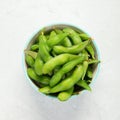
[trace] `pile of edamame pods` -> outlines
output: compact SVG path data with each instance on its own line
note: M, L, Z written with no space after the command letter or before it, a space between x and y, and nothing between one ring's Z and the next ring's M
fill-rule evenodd
M92 40L90 36L83 32L80 33L73 29L69 27L66 27L62 29L53 29L49 32L45 33L47 32L42 31L36 39L34 43L31 45L29 50L25 50L25 59L27 66L27 73L29 77L38 87L40 92L44 93L44 94L53 96L57 97L60 101L64 101L68 100L71 96L75 94L79 94L80 91L85 89L91 91L91 89L89 85L91 82L93 75L94 69L92 68L100 62L95 56L95 50L92 44Z

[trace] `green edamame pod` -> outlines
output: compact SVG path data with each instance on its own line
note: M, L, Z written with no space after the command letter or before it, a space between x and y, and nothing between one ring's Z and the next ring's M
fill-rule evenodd
M77 66L75 70L71 76L65 79L58 84L54 87L50 89L50 93L54 93L67 90L74 86L81 78L83 74L83 67L84 66L81 65Z
M35 61L34 60L30 55L26 54L25 57L26 62L28 66L33 67Z
M59 29L55 29L55 32L58 34L63 33L63 31Z
M86 74L88 76L86 77L92 78L93 77L93 73L91 68L89 66Z
M89 59L89 55L87 51L84 49L83 51L82 49L82 54L85 54L86 55L86 59L84 60L88 60ZM81 53L80 52L80 54L81 54Z
M70 71L77 65L80 63L82 63L85 59L85 55L81 55L81 56L73 60L72 60L64 65L58 72L53 75L50 81L50 85L51 87L55 86L59 81L60 83L60 81L62 77L63 76Z
M87 51L89 52L93 59L95 59L95 54L94 49L90 43L88 46L86 46Z
M83 33L79 34L79 35L82 40L86 40L91 39L90 36L84 33Z
M74 87L71 88L65 91L61 92L58 94L58 98L60 101L64 101L68 100L71 96L73 92L74 88Z
M61 44L66 47L72 46L72 44L69 38L67 37L66 36ZM56 33L61 34L59 33L63 33L63 31L58 29L55 29Z
M62 30L66 33L69 33L69 37L70 37L73 43L73 44L77 44L81 42L82 42L82 41L77 32L76 33L73 29L69 28L65 28Z
M35 73L34 69L30 68L27 69L28 76L32 79L45 85L48 85L50 80L50 78L46 76L39 76Z
M41 57L45 62L51 59L52 57L49 53L45 45L46 43L46 37L44 35L40 35L39 38L39 53Z
M88 68L88 63L89 62L85 61L83 63L83 69L84 73L83 71L82 81L84 79L86 72Z
M44 35L44 33L43 33L41 34L40 34L38 38L39 39L39 43L38 46L40 43L40 39L45 39L43 41L46 43L44 45L48 52L52 49L47 45L46 41L48 40L48 36L50 35Z
M55 35L56 37L56 32L55 31L51 31L49 38L50 39L52 39Z
M58 34L50 38L47 42L48 46L52 48L53 46L58 44L62 42L63 39L64 41L64 38L69 34L65 33L60 33L62 34Z
M36 59L37 55L37 52L35 52L28 50L23 51L26 53L24 54L30 55L32 58Z
M74 45L70 47L56 46L53 47L53 49L55 52L55 53L59 54L64 53L68 53L75 54L79 53L84 49L85 49L90 42L89 40L82 42L77 45Z
M52 58L44 64L43 69L43 74L46 74L50 72L57 66L62 65L71 60L80 56L69 54L62 54L57 56L53 58Z
M68 47L72 46L72 44L69 38L67 36L63 41L62 45L66 47Z
M89 60L89 64L93 64L101 62L99 61L101 60L93 59L91 60Z
M37 75L42 75L42 71L44 63L43 62L40 56L38 55L36 59L35 60L34 68ZM39 53L38 52L38 54L39 54Z
M38 44L34 44L31 46L31 50L34 51L38 50L39 49L39 45Z
M28 76L32 79L36 81L39 81L39 77L40 76L36 75L35 71L31 68L28 68L27 70Z
M79 80L76 84L81 87L85 88L87 90L91 91L91 89L89 85L87 84L85 80Z
M50 77L46 76L40 76L39 82L43 84L44 85L49 85Z
M45 94L49 94L49 92L51 88L48 86L47 86L40 88L39 91Z

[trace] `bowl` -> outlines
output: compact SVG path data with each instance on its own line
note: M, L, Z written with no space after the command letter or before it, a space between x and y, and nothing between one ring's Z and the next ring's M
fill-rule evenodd
M77 26L77 27L73 25L63 24L56 24L54 25L47 26L43 28L42 28L35 33L32 38L30 38L25 46L24 50L30 50L30 46L36 42L36 40L41 32L44 31L45 33L49 33L51 30L58 29L62 29L68 27L72 28L73 29L79 33L84 33L88 34L87 33ZM37 83L29 78L28 74L27 73L27 65L25 61L25 53L23 53L23 64L25 75L27 79L30 83L33 88L41 94L43 93L39 92L39 88ZM99 72L100 65L99 64L95 64L93 67L93 75L92 82L93 84L93 80L95 80ZM92 42L91 43L94 49L95 53L95 58L99 60L100 60L100 56L98 48L94 40L92 38ZM80 92L83 90L79 91Z

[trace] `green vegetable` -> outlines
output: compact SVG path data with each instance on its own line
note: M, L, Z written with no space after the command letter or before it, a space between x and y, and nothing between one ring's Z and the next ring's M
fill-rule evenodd
M36 59L37 55L37 52L30 51L28 50L23 51L25 52L25 54L29 55L33 58Z
M91 70L90 67L89 67L86 74L89 78L92 78L93 76L92 68Z
M94 49L90 43L88 46L86 46L87 51L89 52L93 59L95 59L95 54Z
M85 80L79 80L76 84L81 87L85 88L87 90L91 91L91 89L89 85L87 84Z
M86 72L88 68L88 63L89 62L85 61L83 63L83 68L84 74L83 72L82 81L84 79Z
M43 69L43 74L46 74L50 72L57 66L62 65L71 60L80 56L69 54L62 54L60 55L59 55L51 59L44 64Z
M32 81L38 88L39 92L41 92L47 95L51 95L56 97L61 101L65 101L69 99L72 95L77 94L81 91L83 90L87 90L91 91L91 89L89 85L91 83L93 76L94 71L100 61L97 58L96 52L90 36L83 32L78 32L78 30L71 27L67 27L66 29L63 25L59 30L57 25L53 27L48 28L50 29L45 28L40 31L34 38L35 41L32 41L33 44L30 44L24 52L26 65L27 69L27 73L29 77Z
M67 37L65 38L64 39L62 45L66 47L68 47L72 46L72 44L69 38Z
M26 54L25 57L26 62L28 66L33 67L35 61L34 60L30 55Z
M58 94L58 98L60 101L64 101L68 100L71 96L73 92L74 88L74 87L71 88L65 91L61 92Z
M49 94L50 88L49 86L46 86L41 88L40 87L39 91L45 94Z
M71 39L73 43L73 44L77 44L81 42L82 42L82 41L77 32L70 28L64 28L63 30L64 32L69 34L69 36Z
M89 60L89 56L88 52L84 49L83 51L82 49L82 53L86 55L86 59L84 60ZM80 54L81 54L81 53L80 52Z
M51 39L56 36L56 32L55 31L51 31L49 38L50 39Z
M89 60L89 64L95 64L100 62L100 61L96 59L91 59L93 60Z
M66 36L61 44L66 47L72 46L72 44L69 38L67 37ZM55 33L61 34L59 33L63 33L63 31L58 29L54 30L57 32Z
M58 34L63 33L63 31L59 29L55 29L55 32Z
M84 48L88 46L86 45L88 45L90 41L88 40L89 41L82 42L76 45L74 45L70 47L58 46L54 46L53 49L55 52L55 53L59 54L64 53L68 53L75 54L79 53L84 49L86 49Z
M62 42L62 40L69 34L65 33L60 33L62 34L58 34L50 38L49 37L49 41L48 39L47 42L48 46L52 48L53 46L58 44Z
M83 74L83 67L84 66L80 65L78 66L77 66L75 70L71 76L65 79L58 84L54 87L50 89L50 93L56 93L62 91L67 90L74 86L79 80L79 78L80 80Z
M49 53L45 45L46 43L46 37L44 35L40 35L39 38L39 53L41 57L45 62L51 59L52 57Z
M50 78L46 76L38 76L32 68L28 68L27 70L28 76L32 79L45 85L48 85L50 80Z
M34 68L37 75L42 75L42 71L44 63L43 62L40 56L39 57L39 54L35 60Z
M56 74L54 74L50 81L50 86L53 87L55 85L61 80L62 76L64 76L64 74L68 73L70 71L77 65L78 65L78 64L83 62L85 58L85 55L83 55L75 59L70 61L71 62L67 62Z
M79 35L82 40L86 40L91 39L90 36L84 33L83 33L79 34Z
M39 45L38 44L34 44L31 46L31 50L34 51L38 50L39 49Z

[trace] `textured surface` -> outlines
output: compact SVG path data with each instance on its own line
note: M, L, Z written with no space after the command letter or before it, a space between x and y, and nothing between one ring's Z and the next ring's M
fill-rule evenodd
M0 57L0 110L0 120L69 120L120 120L120 79L119 75L120 61L119 63L120 57L120 0L64 0L63 2L60 0L0 0ZM22 66L22 56L23 50L27 40L40 28L45 25L53 24L56 23L69 23L74 25L79 26L86 31L95 38L97 44L100 50L101 58L101 65L100 72L97 78L91 86L92 88L92 93L85 91L80 95L69 100L69 101L62 103L55 99L51 98L41 95L32 89L25 77Z

